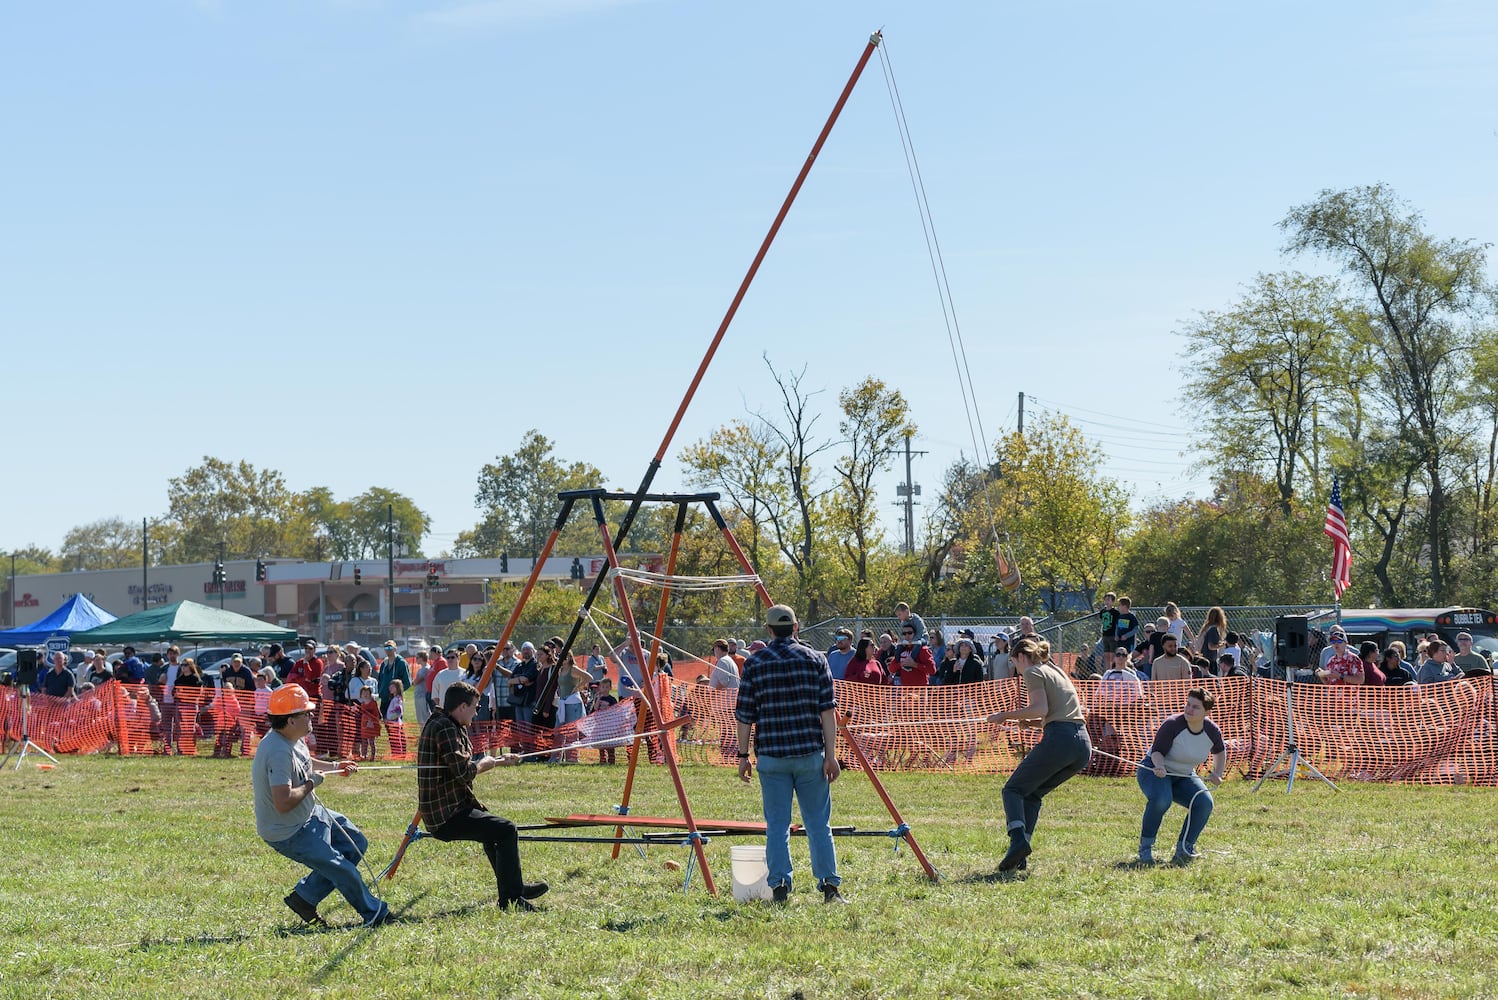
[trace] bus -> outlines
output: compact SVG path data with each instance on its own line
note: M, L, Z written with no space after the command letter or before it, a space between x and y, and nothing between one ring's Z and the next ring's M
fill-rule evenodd
M1419 643L1434 633L1456 650L1456 634L1464 631L1472 634L1474 651L1482 653L1491 662L1498 658L1498 614L1490 610L1458 607L1413 609L1342 609L1339 620L1354 650L1360 641L1373 640L1383 649L1397 639L1405 644L1406 658L1412 662ZM1338 622L1336 611L1326 610L1312 617L1311 624L1324 632Z

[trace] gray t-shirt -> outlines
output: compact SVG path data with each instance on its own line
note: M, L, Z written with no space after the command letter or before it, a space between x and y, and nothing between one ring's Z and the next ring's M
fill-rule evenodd
M296 834L311 816L316 805L315 794L309 794L292 810L283 814L276 809L271 791L276 785L296 787L306 783L313 775L311 755L302 740L290 741L273 729L259 742L252 765L256 832L266 842L275 844Z

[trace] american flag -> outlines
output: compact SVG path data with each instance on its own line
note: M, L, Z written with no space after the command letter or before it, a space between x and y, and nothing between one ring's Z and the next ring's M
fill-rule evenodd
M1324 526L1324 533L1333 540L1333 553L1332 579L1336 597L1339 601L1350 583L1351 554L1349 537L1338 477L1334 473L1330 498Z

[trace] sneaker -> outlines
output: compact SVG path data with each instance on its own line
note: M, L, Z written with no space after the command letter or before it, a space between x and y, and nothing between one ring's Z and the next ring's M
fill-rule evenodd
M772 902L781 904L787 903L790 889L789 884L782 884L772 888Z
M838 886L830 883L823 883L820 887L824 897L824 904L833 904L831 903L845 904L849 901L841 895Z
M1189 865L1195 860L1204 856L1192 847L1178 846L1175 852L1173 860L1176 865Z
M548 891L549 887L548 883L541 881L531 883L524 883L522 887L520 895L523 900L530 900L538 898L543 895Z
M306 923L316 926L327 926L317 912L316 906L302 897L293 890L283 901L298 917Z
M498 903L501 909L523 912L537 912L537 908L524 898L515 898L507 900L502 900Z
M1008 851L998 865L998 871L1005 872L1021 869L1027 865L1026 859L1032 852L1031 846L1023 831L1017 828L1010 836L1011 843Z
M370 917L365 921L363 926L367 928L375 928L390 922L392 918L392 911L388 904L381 902L378 910Z

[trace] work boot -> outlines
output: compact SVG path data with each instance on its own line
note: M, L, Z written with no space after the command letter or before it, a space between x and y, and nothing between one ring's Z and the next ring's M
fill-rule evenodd
M1196 851L1194 845L1178 845L1174 855L1173 861L1177 865L1189 865L1196 859L1203 857L1200 853Z
M1010 830L1010 847L998 866L998 871L1005 872L1023 868L1027 866L1026 858L1033 852L1028 838L1023 828L1017 827Z
M498 903L501 909L511 910L519 912L536 912L537 908L524 898L512 898L514 899L502 900Z
M849 901L840 894L839 887L829 882L823 882L820 887L824 897L824 904L845 904Z
M523 900L530 900L538 898L546 893L550 887L544 880L532 883L523 883L520 895Z
M1155 861L1152 851L1153 841L1147 842L1141 841L1138 852L1138 863L1142 865L1153 865Z
M283 901L296 915L306 923L315 926L324 927L328 925L319 915L316 906L302 897L293 890Z
M788 902L790 888L789 884L783 883L772 888L772 902L783 904Z

